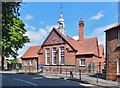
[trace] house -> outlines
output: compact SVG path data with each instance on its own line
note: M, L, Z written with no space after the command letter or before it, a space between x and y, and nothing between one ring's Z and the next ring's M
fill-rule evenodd
M117 80L117 79L120 74L120 23L117 24L110 28L105 31L106 35L106 56L107 70L106 68L107 72L107 79L113 80Z
M38 60L39 62L38 56L38 52L41 47L42 46L33 46L29 47L29 48L21 58L22 60L22 69L27 72L31 72L39 70L38 69Z
M61 14L59 19L58 22L58 28L53 28L41 46L34 46L30 47L22 57L23 68L24 70L27 65L28 67L26 68L31 69L30 66L31 66L35 67L36 65L37 71L41 63L42 64L44 65L44 69L45 71L56 72L61 72L59 73L65 72L66 69L73 70L77 69L81 69L83 71L81 72L86 72L86 71L90 73L92 72L93 73L98 72L96 71L102 72L102 69L105 68L98 63L104 63L104 50L103 45L98 45L98 38L96 37L88 38L84 38L84 21L81 19L80 18L79 25L79 39L77 40L75 40L69 36L65 33L65 24L64 19L62 14L62 10L61 9ZM34 64L30 64L34 62Z

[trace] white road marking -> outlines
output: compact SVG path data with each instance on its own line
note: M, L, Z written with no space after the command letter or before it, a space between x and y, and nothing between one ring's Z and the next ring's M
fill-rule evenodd
M16 78L13 78L16 80L28 83L29 84L33 84L31 85L37 86L37 84L27 81Z
M42 77L35 77L32 79L42 79Z
M80 83L80 85L88 87L89 86L95 86L91 84L86 84Z

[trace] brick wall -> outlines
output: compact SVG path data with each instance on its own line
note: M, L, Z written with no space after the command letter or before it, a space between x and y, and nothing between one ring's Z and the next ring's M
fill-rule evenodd
M118 33L119 27L106 31L106 51L107 65L107 71L108 79L115 80L117 80L117 75L116 77L117 73L117 58L118 60L117 56L118 58L118 53L116 52L115 51L118 46Z

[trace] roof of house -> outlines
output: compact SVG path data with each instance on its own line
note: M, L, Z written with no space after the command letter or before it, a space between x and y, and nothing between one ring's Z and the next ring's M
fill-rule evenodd
M86 54L90 55L91 54L92 55L99 56L99 47L103 47L102 46L98 46L98 38L97 37L87 38L81 41L75 40L67 35L68 34L61 33L58 29L54 28L53 28L51 32L50 32L48 36L41 46L34 46L30 47L22 57L23 58L27 58L38 57L38 53L41 48L44 44L45 42L51 34L54 30L55 31L69 44L73 49L77 51L76 54L77 55L86 55Z
M76 55L80 55L93 54L99 56L98 50L99 50L98 44L97 40L98 41L97 37L87 38L81 41L75 40L74 39L70 37L66 34L61 33L58 29L54 28L53 30L55 30L68 42L76 51L77 49L77 51Z
M120 22L114 25L110 28L106 30L105 31L105 32L115 28L119 26L120 26Z
M89 54L93 54L97 56L99 56L98 50L97 37L92 37L94 38L89 38L85 39L82 41L78 41L78 46L77 44L78 49L77 47L78 51L76 54L77 55L81 55L86 54L84 55Z
M38 56L38 52L41 47L42 46L33 46L29 47L29 48L21 58L23 59L26 58L37 58Z

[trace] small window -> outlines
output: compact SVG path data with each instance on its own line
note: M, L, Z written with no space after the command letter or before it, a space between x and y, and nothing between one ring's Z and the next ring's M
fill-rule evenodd
M28 66L28 62L26 60L24 63L24 66Z
M80 59L80 66L85 66L85 59Z
M30 66L33 66L33 61L30 61Z

